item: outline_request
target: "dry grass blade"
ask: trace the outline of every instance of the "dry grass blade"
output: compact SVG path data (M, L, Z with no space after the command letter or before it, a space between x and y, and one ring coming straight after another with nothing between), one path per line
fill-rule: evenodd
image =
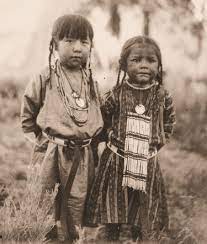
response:
M52 193L47 192L42 198L42 189L40 177L39 178L40 167L30 167L27 181L25 187L21 193L22 194L17 193L14 186L12 186L8 189L9 197L5 201L4 205L0 209L0 230L3 241L8 241L12 240L17 241L35 241L39 242L43 241L46 234L54 225L54 220L51 214L51 210L53 206L54 199L57 193L57 185Z

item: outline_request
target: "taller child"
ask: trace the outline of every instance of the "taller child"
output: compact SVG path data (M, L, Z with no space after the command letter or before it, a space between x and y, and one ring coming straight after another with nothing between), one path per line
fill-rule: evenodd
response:
M74 226L84 224L84 214L85 202L94 174L94 159L91 145L94 137L98 135L103 126L102 116L100 110L99 97L96 83L92 80L92 72L90 68L90 57L93 44L93 30L91 25L88 20L81 16L77 15L64 15L56 20L53 26L51 43L50 41L49 67L34 78L28 85L24 94L21 112L22 127L25 134L30 135L33 133L36 137L36 145L34 149L33 163L38 161L42 166L42 180L44 189L50 190L53 189L56 183L60 183L60 190L57 198L55 215L56 221L60 221L66 238L72 240L77 237Z
M158 160L157 152L166 142L172 133L175 120L175 114L171 97L163 85L162 78L162 62L160 49L153 39L143 36L136 36L128 40L123 46L120 59L120 67L117 85L106 96L105 101L102 106L102 110L107 146L101 157L99 169L92 188L88 203L87 213L89 222L106 224L107 227L108 239L117 239L120 227L124 224L131 225L134 238L147 239L154 237L159 239L160 234L168 230L168 216L164 183ZM120 74L122 70L123 78L120 83Z

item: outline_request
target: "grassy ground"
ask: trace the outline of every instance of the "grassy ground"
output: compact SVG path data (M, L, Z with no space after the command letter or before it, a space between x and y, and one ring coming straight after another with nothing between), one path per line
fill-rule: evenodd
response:
M187 234L194 235L199 241L199 243L207 243L207 235L206 231L207 225L207 215L206 211L207 207L207 201L206 197L207 191L207 176L206 159L198 154L185 151L180 149L180 145L177 141L173 141L160 151L160 162L166 182L168 198L170 218L170 225L172 230L177 231L184 230ZM25 173L29 163L31 146L24 138L18 120L11 120L6 123L0 123L0 183L3 183L7 185L15 185L15 187L20 187L25 181L26 174Z
M174 239L179 235L175 243L184 244L192 244L193 235L197 239L199 244L203 244L207 243L207 211L207 170L206 163L207 157L204 152L203 155L183 149L183 144L173 139L171 143L161 150L160 155L160 162L163 172L167 188L167 194L169 206L170 221L170 225L172 232L172 236ZM24 139L20 126L19 115L20 100L15 85L10 86L12 87L8 87L9 91L14 91L8 96L8 91L0 90L0 176L0 207L3 203L3 199L8 195L1 186L5 185L16 189L19 194L25 189L26 181L26 172L28 168L30 159L30 153L32 148L31 144ZM198 138L197 134L193 134Z
M185 229L189 234L189 232L193 235L195 235L199 242L197 243L207 243L207 235L206 231L207 225L207 214L205 210L207 207L207 200L206 196L207 190L207 177L206 158L201 156L198 154L187 151L181 150L178 142L173 140L160 154L160 161L162 169L164 174L167 187L170 218L170 225L171 229L178 230Z

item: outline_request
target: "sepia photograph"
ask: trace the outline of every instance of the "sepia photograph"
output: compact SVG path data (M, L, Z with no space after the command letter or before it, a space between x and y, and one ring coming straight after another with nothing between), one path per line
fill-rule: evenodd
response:
M17 0L0 0L0 171L0 243L5 244L134 244L207 244L207 0Z

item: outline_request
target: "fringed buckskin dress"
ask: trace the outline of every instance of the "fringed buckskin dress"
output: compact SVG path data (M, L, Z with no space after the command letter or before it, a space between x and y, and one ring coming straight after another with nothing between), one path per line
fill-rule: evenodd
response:
M68 96L73 107L76 106L71 96L72 92L67 80L60 68L58 63L56 68L52 70L51 77L49 77L49 70L46 70L32 80L27 87L23 97L21 114L22 128L25 133L34 132L37 136L37 144L34 149L32 160L32 164L39 163L42 167L42 178L43 188L49 190L53 189L56 183L60 183L61 187L66 191L65 187L72 166L75 160L79 160L79 165L70 193L68 201L68 208L72 216L74 225L81 225L84 221L84 211L86 198L95 174L95 165L92 146L89 142L88 146L71 148L63 146L56 143L43 136L41 132L45 132L50 136L61 139L79 141L97 136L103 127L103 122L100 108L98 92L94 83L94 87L96 94L95 98L91 96L90 86L88 81L86 80L85 88L87 91L88 100L89 104L87 114L87 121L80 126L74 120L67 112L58 91L57 82L58 80L64 83L65 87L64 91ZM56 220L60 219L63 224L67 214L62 208L59 213L56 213ZM68 238L68 232L67 227L63 225L66 238ZM76 116L82 115L80 110L75 110Z
M102 106L102 113L105 126L104 128L105 134L109 134L110 140L117 150L115 153L111 148L106 147L101 157L97 175L93 184L87 205L87 219L89 223L113 224L127 224L137 226L141 229L144 239L148 236L168 229L168 214L164 183L158 160L157 153L148 160L147 167L146 186L145 191L140 190L136 190L130 187L123 187L123 176L125 173L124 158L117 152L125 149L126 131L127 124L126 115L135 112L135 108L137 104L143 104L146 109L145 114L149 115L151 119L151 132L149 146L149 151L154 152L162 147L169 138L172 132L175 119L175 113L172 99L168 92L162 87L158 88L158 84L146 90L137 90L128 85L128 82L124 81L122 85L116 87L111 91L107 93ZM158 97L153 99L153 94L157 89Z

